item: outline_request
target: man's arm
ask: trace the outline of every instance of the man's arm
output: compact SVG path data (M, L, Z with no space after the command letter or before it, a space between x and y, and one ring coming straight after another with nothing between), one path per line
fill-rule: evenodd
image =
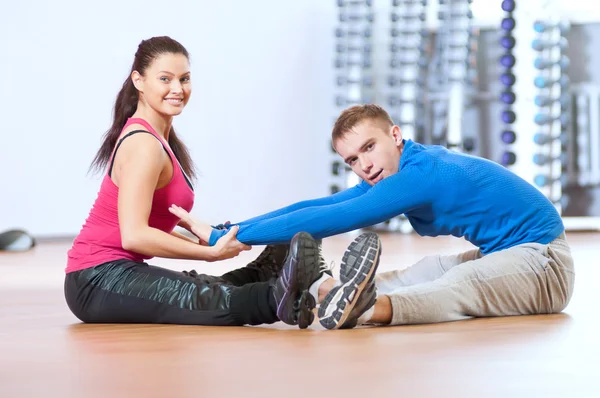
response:
M249 245L259 245L289 242L295 234L301 231L307 232L319 239L376 224L425 205L430 201L430 196L429 180L422 178L418 172L407 169L393 175L383 180L362 195L342 202L318 206L307 207L279 216L253 223L241 224L237 237L239 241ZM209 244L213 246L226 231L213 230L211 234Z
M365 193L369 188L368 184L361 182L355 186L339 192L335 194L320 198L298 202L282 208L235 224L240 226L253 224L265 220L282 216L296 211L305 208L309 207L324 206L341 202L355 198Z

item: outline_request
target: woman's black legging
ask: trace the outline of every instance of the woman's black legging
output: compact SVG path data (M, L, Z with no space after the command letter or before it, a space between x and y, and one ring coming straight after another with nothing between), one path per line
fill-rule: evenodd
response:
M117 260L86 269L66 274L64 287L66 301L73 314L82 321L88 323L150 323L223 326L257 325L277 322L276 306L268 276L262 274L260 270L246 267L235 270L220 277L199 274L194 271L180 272L129 260Z

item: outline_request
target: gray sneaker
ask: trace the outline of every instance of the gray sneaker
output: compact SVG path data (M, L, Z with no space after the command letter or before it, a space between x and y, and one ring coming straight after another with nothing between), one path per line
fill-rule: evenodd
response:
M351 243L343 256L340 271L340 281L342 285L334 287L328 294L320 305L318 313L321 325L327 329L343 329L355 327L360 316L374 305L376 300L375 275L379 263L381 251L381 242L377 234L372 232L367 232L362 234Z

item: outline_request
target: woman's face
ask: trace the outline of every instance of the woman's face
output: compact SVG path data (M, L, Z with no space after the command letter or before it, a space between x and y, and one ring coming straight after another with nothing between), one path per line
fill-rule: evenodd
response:
M167 116L174 116L180 114L190 98L192 87L190 78L189 61L185 55L181 54L166 53L161 55L152 62L146 70L143 76L136 72L132 76L136 87L140 93L141 99L154 110L160 114Z

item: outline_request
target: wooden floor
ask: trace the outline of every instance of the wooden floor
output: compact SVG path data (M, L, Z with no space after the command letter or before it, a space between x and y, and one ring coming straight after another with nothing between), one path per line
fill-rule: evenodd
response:
M0 253L0 397L170 397L336 397L340 396L403 397L600 397L599 288L600 234L572 234L567 235L575 257L577 277L573 300L562 315L481 319L433 325L369 328L340 331L326 331L317 323L304 331L279 323L265 327L230 328L148 325L83 325L68 311L62 296L63 271L69 242L44 243L31 252L19 254ZM458 252L472 247L466 242L452 238L435 239L392 234L382 236L384 250L380 270L406 267L426 254ZM256 256L263 247L257 247L227 263L207 264L157 259L154 264L182 270L194 268L203 273L220 274L244 264ZM337 262L354 235L344 235L324 240L324 255Z

